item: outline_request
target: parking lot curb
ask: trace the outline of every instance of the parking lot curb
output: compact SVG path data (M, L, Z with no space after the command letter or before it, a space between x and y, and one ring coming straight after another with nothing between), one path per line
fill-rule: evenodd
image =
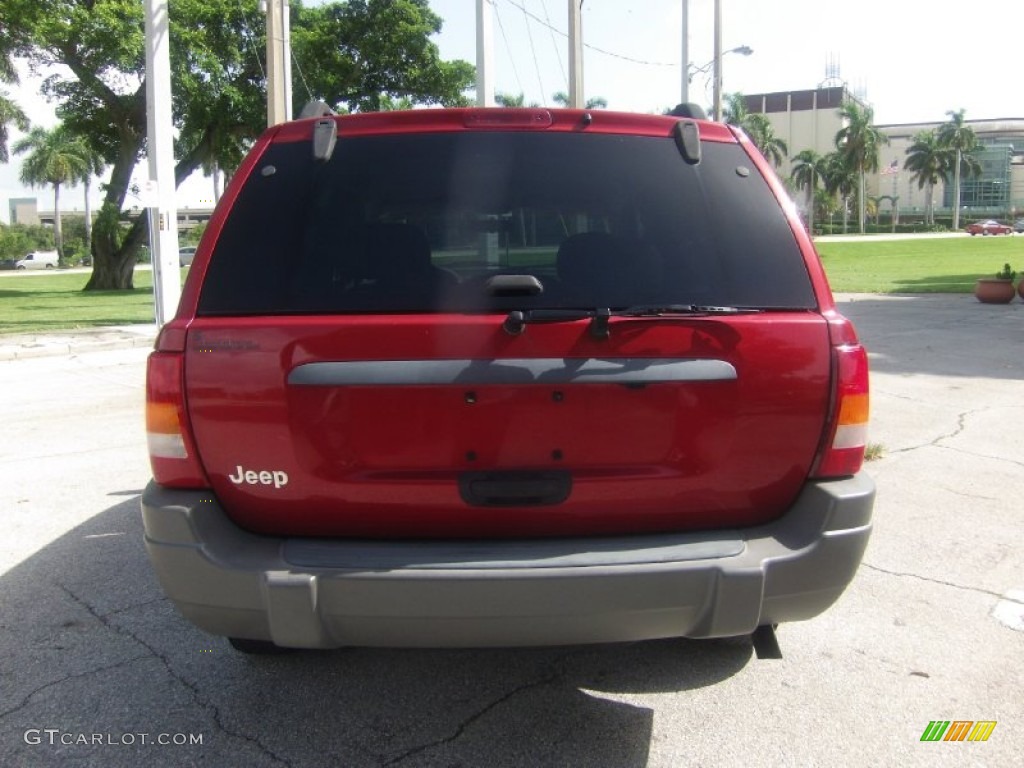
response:
M109 326L78 330L0 335L0 361L8 361L53 356L82 354L93 352L154 346L157 330L153 324L123 326Z

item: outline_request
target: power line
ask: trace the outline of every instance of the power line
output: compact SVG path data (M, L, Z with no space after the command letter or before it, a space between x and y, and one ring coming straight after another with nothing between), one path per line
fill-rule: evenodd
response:
M308 99L311 103L315 98L312 93L306 80L297 56L295 55L293 47L289 46L292 60L294 63L302 83L307 92Z
M672 67L676 67L680 66L678 62L660 62L643 60L627 56L610 51L585 43L584 47L601 54L632 63L649 66ZM513 0L503 0L514 7L520 10L526 15L538 22L538 23L563 37L568 38L568 34L556 28L548 22L540 18L528 10L520 3ZM497 3L494 2L495 11L497 14Z
M542 6L544 10L545 20L545 26L547 26L556 56L560 71L561 71L562 79L566 92L568 91L568 79L563 62L561 51L559 50L554 33L554 29L550 22L548 11L546 5L546 0L541 0Z
M262 78L266 81L266 75L254 43L250 34L249 20L242 4L241 0L237 0L238 8L243 21L242 27L243 31L243 35L249 44L252 53L256 61Z
M503 26L496 2L492 2L494 9L496 19L509 56L515 78L518 84L520 93L525 94L525 90L521 82L509 42Z
M524 10L524 17L532 55L542 95L547 93L544 87L539 64L537 57L531 30L529 17L525 13L525 7ZM546 96L541 97L546 101Z

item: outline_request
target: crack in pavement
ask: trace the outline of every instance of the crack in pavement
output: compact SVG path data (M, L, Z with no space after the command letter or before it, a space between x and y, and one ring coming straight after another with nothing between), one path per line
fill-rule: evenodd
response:
M119 635L128 637L148 650L150 655L160 661L171 678L188 690L196 704L209 711L215 727L230 738L240 739L256 747L266 756L279 763L290 768L292 764L287 760L276 753L256 737L252 737L230 729L222 722L219 708L200 692L198 687L175 671L169 659L146 641L126 628L117 626L109 621L108 616L113 614L101 615L86 601L62 583L57 583L58 587L99 622L102 626Z
M78 679L99 673L107 672L143 659L148 659L150 655L145 653L105 666L96 668L81 672L69 674L57 680L51 681L40 686L25 694L20 702L12 708L0 712L0 719L3 719L27 707L35 696L43 691L62 684L70 680Z
M889 450L888 454L896 454L909 452L929 447L946 447L938 445L941 441L954 438L961 434L966 428L966 421L968 416L988 410L989 409L985 408L958 413L957 418L957 423L955 428L947 434L940 435L928 442L919 445L896 449Z
M980 453L952 446L942 445L936 445L935 447L959 453L977 458L980 458L1008 463L1019 467L1024 468L1024 462L1002 456L997 456Z
M894 449L887 449L885 454L892 455L911 452L925 448L934 447L961 453L979 458L1001 461L1019 466L1024 467L1024 462L999 456L992 456L971 451L961 448L940 444L946 440L951 440L962 434L967 428L967 419L974 415L997 409L1003 409L1011 406L993 406L978 409L974 409L959 413L956 418L956 426L949 432L938 436L929 442L917 445Z
M866 562L862 562L861 566L880 573L898 577L906 577L928 582L938 585L951 587L962 590L995 597L1001 600L1005 600L1024 605L1024 601L1011 597L995 591L979 587L968 586L908 572L903 572L895 571L876 566Z
M154 598L120 608L114 609L102 614L104 618L108 618L114 616L157 603L167 601L166 596L159 596Z
M562 674L556 671L539 680L536 680L520 685L491 702L459 724L454 733L449 736L441 738L431 742L413 747L382 765L388 766L398 765L408 759L433 748L444 746L456 741L475 723L495 709L516 696L527 691L549 685L561 678Z

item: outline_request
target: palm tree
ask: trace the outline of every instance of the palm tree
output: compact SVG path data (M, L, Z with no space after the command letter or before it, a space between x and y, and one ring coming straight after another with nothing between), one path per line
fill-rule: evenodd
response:
M495 102L500 106L508 108L521 108L525 106L525 95L521 93L517 95L508 94L499 92L494 95ZM536 104L532 104L531 107L536 107Z
M50 130L39 127L32 129L28 135L15 143L13 149L16 154L28 153L21 167L20 179L22 183L32 186L51 184L54 190L54 239L60 258L64 256L60 209L60 188L62 184L73 183L84 176L89 162L83 155L83 142L59 125Z
M722 118L725 123L744 128L750 114L746 106L745 98L742 93L737 92L725 95L725 105L723 109Z
M969 153L976 149L978 145L977 138L972 128L964 123L965 109L954 111L947 111L950 120L939 127L937 135L940 145L951 150L955 151L954 171L953 230L959 230L961 190L960 186L961 166L965 153Z
M8 143L9 139L9 125L14 125L18 130L26 131L30 128L28 119L22 109L14 102L6 97L6 93L0 89L0 162L5 163L9 161Z
M607 108L608 104L607 100L602 97L593 97L586 100L584 108L588 110L597 109L603 109ZM567 93L559 91L552 95L553 101L563 107L569 107L569 98Z
M18 105L7 97L6 91L0 89L0 162L5 163L9 161L8 143L9 139L9 126L13 124L19 131L28 131L30 126L28 118ZM18 77L12 60L9 54L5 52L0 52L0 82L11 83L17 83Z
M873 109L851 99L845 102L838 111L845 124L835 136L836 147L846 160L848 165L858 174L859 230L862 235L865 231L866 211L866 173L878 171L878 158L880 145L888 143L888 138L873 125Z
M824 177L826 190L833 195L838 195L842 203L843 221L843 234L847 232L848 228L849 206L849 198L855 191L858 184L858 172L850 165L846 156L837 150L824 157L825 171Z
M90 199L92 178L101 175L107 166L103 158L96 150L91 147L84 137L78 136L74 140L78 145L78 150L85 161L85 166L80 176L72 180L76 182L82 182L84 186L84 206L85 246L87 254L91 254L92 234L92 208Z
M784 140L777 136L771 123L765 115L760 113L749 113L746 118L743 128L762 154L777 168L781 165L782 161L788 154L788 146Z
M925 220L928 225L934 224L933 190L936 183L947 178L953 163L952 151L940 144L934 130L920 132L913 137L913 141L906 151L905 169L913 173L911 178L917 181L918 187L926 190Z
M728 124L739 127L744 131L759 150L776 168L788 154L788 147L785 141L776 135L773 127L768 118L760 113L752 113L747 110L745 99L742 93L733 93L726 96L726 105L723 111L723 120Z
M791 173L791 178L796 185L807 192L808 204L808 230L813 236L814 230L814 221L816 202L816 194L820 184L826 173L826 158L811 149L806 149L794 155L794 163Z

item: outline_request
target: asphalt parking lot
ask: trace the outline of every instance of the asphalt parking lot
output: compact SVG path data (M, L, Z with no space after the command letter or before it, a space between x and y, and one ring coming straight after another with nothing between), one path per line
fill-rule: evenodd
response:
M1024 748L1024 522L1020 500L1024 468L1024 303L988 307L967 296L840 296L841 309L854 320L872 355L872 439L883 455L868 466L879 487L872 541L855 582L837 605L816 620L779 627L782 660L759 660L748 643L675 641L531 650L431 651L357 649L257 658L242 656L181 620L159 591L142 547L137 499L149 476L141 418L145 328L0 340L0 459L3 535L0 539L0 765L211 766L532 766L1017 765ZM923 731L934 721L995 721L986 742L921 742Z

